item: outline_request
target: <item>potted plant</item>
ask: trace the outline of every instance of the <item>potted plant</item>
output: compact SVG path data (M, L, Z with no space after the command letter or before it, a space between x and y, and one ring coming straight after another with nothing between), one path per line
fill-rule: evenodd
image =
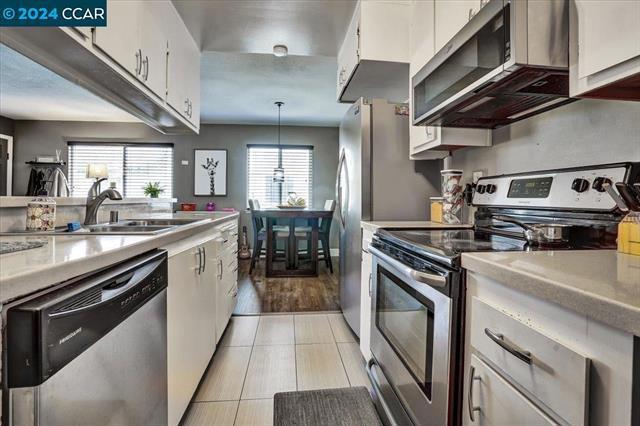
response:
M143 188L143 189L145 196L149 196L151 198L158 198L161 193L165 190L160 186L160 182L148 182Z

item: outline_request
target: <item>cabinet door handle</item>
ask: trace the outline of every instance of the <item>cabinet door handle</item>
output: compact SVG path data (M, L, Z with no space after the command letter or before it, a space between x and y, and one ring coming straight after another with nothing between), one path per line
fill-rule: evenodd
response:
M148 80L149 70L149 60L148 56L145 55L145 58L143 62L144 64L145 70L143 79L146 81Z
M532 365L532 356L530 352L522 350L515 345L504 340L504 335L496 333L489 329L485 327L484 331L487 336L493 341L505 350L528 365Z
M203 260L202 264L203 264L202 268L202 272L204 272L206 269L206 249L204 246L202 249L203 256Z
M184 113L187 114L188 114L189 108L189 100L187 99L186 98L184 102L185 104L185 108Z
M201 248L199 247L197 248L197 252L196 254L198 258L197 274L199 275L201 274L202 264L202 257Z
M142 68L142 58L141 51L142 50L138 49L135 54L136 60L136 66L135 70L136 76L141 74Z
M368 287L369 297L372 297L372 273L369 273L368 283Z
M469 376L468 396L467 400L469 413L469 417L471 422L475 422L475 411L481 411L481 407L473 405L473 386L475 381L481 381L481 376L475 376L475 368L472 364L470 367Z
M219 265L219 273L218 278L221 279L222 279L223 273L223 263L222 259L219 259L218 263Z
M473 18L475 14L472 8L470 8L469 11L468 19L469 21Z

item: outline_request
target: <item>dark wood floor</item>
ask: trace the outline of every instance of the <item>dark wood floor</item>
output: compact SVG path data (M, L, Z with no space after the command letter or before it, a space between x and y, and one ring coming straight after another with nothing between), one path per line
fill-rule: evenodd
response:
M263 258L250 276L249 272L249 260L239 260L238 293L238 301L234 315L251 315L265 313L300 312L339 311L339 283L337 266L338 258L333 259L334 272L332 275L321 260L319 264L319 277L291 278L265 278L265 260Z

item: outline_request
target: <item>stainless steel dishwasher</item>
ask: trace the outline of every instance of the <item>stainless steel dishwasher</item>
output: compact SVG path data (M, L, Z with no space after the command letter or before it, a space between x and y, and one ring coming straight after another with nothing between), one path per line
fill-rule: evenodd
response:
M81 277L59 289L10 307L7 312L7 379L9 391L8 419L10 425L167 425L167 332L166 317L167 255L165 251L155 251L93 274Z

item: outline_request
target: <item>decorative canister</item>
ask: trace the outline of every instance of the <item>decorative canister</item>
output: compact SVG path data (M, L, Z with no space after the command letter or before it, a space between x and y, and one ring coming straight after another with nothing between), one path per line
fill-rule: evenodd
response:
M216 204L212 202L208 202L206 205L206 210L209 211L215 211L216 209Z
M463 171L461 170L448 169L441 171L442 181L442 192L443 198L442 219L443 223L452 224L459 224L462 222L463 190L461 182Z
M180 206L182 211L195 211L197 207L197 204L195 203L181 203Z
M38 196L27 204L26 230L31 231L49 231L54 230L55 226L56 212L56 203L54 199L43 196Z

